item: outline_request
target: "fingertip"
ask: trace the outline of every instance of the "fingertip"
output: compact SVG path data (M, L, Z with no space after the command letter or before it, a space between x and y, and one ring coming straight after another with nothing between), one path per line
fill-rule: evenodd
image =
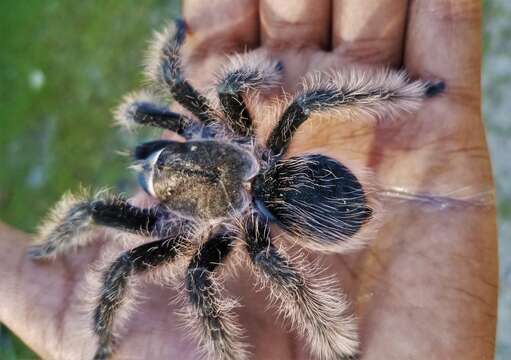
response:
M329 0L309 0L296 2L292 2L285 0L261 0L259 8L261 27L261 41L264 46L277 49L284 48L313 48L328 49L330 44L330 40L331 4Z
M479 89L480 80L481 46L481 16L482 10L480 1L476 0L415 0L410 5L409 18L405 51L405 65L413 74L424 78L433 75L449 83L450 90L458 91L466 87L463 91L475 94L474 90Z
M403 46L408 5L408 0L345 0L333 2L332 34L332 46L336 55L344 62L389 65L399 67L402 62Z

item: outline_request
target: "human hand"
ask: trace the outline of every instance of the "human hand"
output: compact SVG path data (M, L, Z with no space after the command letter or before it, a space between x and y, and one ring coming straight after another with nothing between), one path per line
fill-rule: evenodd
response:
M318 256L336 276L354 304L361 323L363 359L440 358L493 358L497 292L497 258L492 179L480 110L480 5L478 1L426 0L408 2L404 0L339 1L332 5L327 1L307 1L291 6L285 1L252 1L227 2L223 0L184 2L184 15L190 29L186 52L189 56L188 69L192 82L199 87L208 85L224 53L262 46L284 63L285 89L292 92L301 78L307 71L339 68L348 63L364 63L406 66L414 76L443 79L449 87L445 95L428 101L416 117L385 123L325 120L306 127L296 135L290 152L296 153L320 147L339 158L356 161L372 170L381 188L385 215L383 228L367 249L354 254ZM86 267L98 257L102 244L81 249L77 255L61 258L53 263L33 263L24 254L28 236L3 227L0 254L1 292L0 319L44 358L90 358L95 344L92 335L80 335L77 329L82 318L80 293ZM147 299L134 314L119 345L118 358L171 358L192 359L196 357L193 345L177 327L172 303L173 290L147 284L142 291ZM247 339L253 346L254 359L307 359L300 340L287 333L281 323L265 309L264 293L257 293L243 272L228 283L229 292L241 298L240 321L247 330Z

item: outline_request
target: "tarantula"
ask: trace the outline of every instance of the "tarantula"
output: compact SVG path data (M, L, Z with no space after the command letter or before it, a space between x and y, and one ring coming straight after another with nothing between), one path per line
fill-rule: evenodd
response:
M39 235L42 243L33 247L29 253L36 258L50 257L85 243L94 224L139 234L151 240L123 253L111 264L102 277L102 291L93 316L94 330L99 340L95 360L108 359L114 351L114 319L127 293L130 277L187 258L188 266L183 275L185 291L188 301L186 315L194 328L199 343L209 358L229 360L248 358L246 347L240 340L241 332L229 307L225 305L214 273L235 248L244 248L256 276L271 288L270 296L279 306L280 313L302 333L315 359L355 358L358 352L358 337L354 319L343 296L333 282L316 279L273 244L270 228L272 224L294 238L302 246L316 251L339 252L358 248L364 244L363 230L376 220L377 209L366 184L354 175L353 171L333 158L317 153L286 157L286 153L295 132L311 115L334 111L341 117L343 110L358 110L378 116L416 110L424 99L444 91L444 82L410 81L405 73L386 69L373 71L357 70L331 75L325 80L306 83L303 90L290 99L264 144L256 141L253 120L246 104L256 93L278 85L284 68L280 62L252 53L232 57L217 81L218 104L214 105L183 77L180 50L186 35L185 22L177 20L155 36L145 69L154 87L166 91L195 117L172 112L147 91L127 96L114 115L125 126L146 125L174 131L187 141L155 140L140 145L134 150L135 166L141 187L160 203L151 208L138 208L122 197L100 193L95 196L67 196L59 203L41 228Z

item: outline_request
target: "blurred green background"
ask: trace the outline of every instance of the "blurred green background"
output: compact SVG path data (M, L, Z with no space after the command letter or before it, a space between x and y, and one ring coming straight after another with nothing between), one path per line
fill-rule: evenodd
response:
M110 186L120 191L129 191L135 185L127 169L128 159L116 153L120 149L129 149L143 137L151 137L147 132L137 137L119 132L112 128L111 111L123 94L137 87L142 79L137 67L140 62L152 29L160 27L162 23L180 13L179 0L72 1L68 0L1 0L0 5L0 30L3 45L0 53L0 219L26 231L32 231L40 218L65 190L78 188L79 183L96 187ZM511 217L511 167L509 159L511 152L511 124L509 120L511 87L511 1L506 0L485 1L484 110L498 189L501 263L501 288L496 359L502 360L511 358ZM0 360L21 360L38 359L24 345L0 325Z

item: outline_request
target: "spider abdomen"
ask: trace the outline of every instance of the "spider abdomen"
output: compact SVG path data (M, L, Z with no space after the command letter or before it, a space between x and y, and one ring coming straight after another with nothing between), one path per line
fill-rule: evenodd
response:
M315 248L327 248L339 242L346 242L361 230L363 225L371 219L373 211L369 204L363 187L357 178L348 168L332 158L322 155L314 154L279 160L269 169L256 180L254 187L256 202L265 207L261 210L270 214L279 225L292 235L312 241Z

